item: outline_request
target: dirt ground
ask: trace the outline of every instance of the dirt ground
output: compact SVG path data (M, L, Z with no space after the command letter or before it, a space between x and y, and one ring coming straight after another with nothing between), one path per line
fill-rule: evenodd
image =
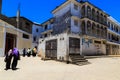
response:
M17 68L19 68L15 71L10 70L12 69L6 71L5 69L4 71L5 66L4 59L3 57L0 57L0 80L120 80L120 57L116 57L98 58L89 59L87 60L91 63L86 65L80 66L71 64L67 64L62 62L52 61L54 60L43 61L38 57L21 57L21 59L18 64Z

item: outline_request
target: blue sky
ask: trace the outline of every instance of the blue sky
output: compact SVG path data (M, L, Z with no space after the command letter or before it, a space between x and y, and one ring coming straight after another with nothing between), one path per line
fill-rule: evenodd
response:
M19 2L21 3L21 16L23 16L31 20L31 21L41 23L52 17L52 15L51 11L57 7L55 6L59 6L62 3L66 1L67 0L3 0L2 13L3 14L10 17L15 16L16 16L16 14ZM89 0L90 2L106 12L107 13L113 17L118 21L120 22L120 0L114 0L116 1L112 0Z

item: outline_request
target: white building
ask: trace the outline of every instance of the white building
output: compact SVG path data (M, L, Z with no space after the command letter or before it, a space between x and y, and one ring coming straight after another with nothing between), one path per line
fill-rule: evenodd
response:
M44 30L42 26L40 25L42 24L34 23L32 27L32 38L33 36L32 41L32 48L36 47L37 49L38 43L39 38L43 37L42 36L41 34Z
M107 42L107 54L112 55L120 55L120 23L110 16L109 18L108 16L108 29L107 33L108 37Z
M54 22L52 24L53 28L51 34L51 36L46 36L42 39L39 40L39 44L38 48L40 55L41 53L42 58L49 58L62 59L66 61L71 61L71 55L104 55L108 54L109 55L113 55L115 54L120 55L120 49L119 44L120 40L119 31L119 24L115 21L114 20L109 18L109 15L102 10L97 7L89 2L84 0L79 1L75 0L67 0L66 2L62 4L58 7L52 11L53 16L53 20ZM108 27L108 22L110 22L116 25L118 25L113 27L113 31L109 30ZM114 34L115 38L112 36L112 45L111 42L111 36L110 34L110 38L108 38L109 33L112 34ZM48 31L46 31L42 33L48 34ZM115 48L116 49L111 49L111 48ZM112 47L109 46L113 45L112 46ZM45 21L48 22L50 21Z

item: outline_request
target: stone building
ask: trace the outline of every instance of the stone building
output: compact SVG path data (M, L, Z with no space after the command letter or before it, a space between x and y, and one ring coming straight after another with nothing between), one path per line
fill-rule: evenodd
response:
M89 2L86 0L68 0L56 8L52 11L53 17L52 29L51 36L45 36L41 39L39 40L39 44L38 49L39 47L39 52L43 58L51 58L62 59L66 61L69 60L71 55L103 55L110 54L108 55L120 54L120 50L119 45L120 47L119 41L120 43L119 28L120 27L119 23L116 23L113 19L112 20L108 14L93 4ZM49 32L42 32L46 34ZM44 28L46 26L45 24ZM48 22L50 21L45 21ZM112 27L112 31L111 29Z

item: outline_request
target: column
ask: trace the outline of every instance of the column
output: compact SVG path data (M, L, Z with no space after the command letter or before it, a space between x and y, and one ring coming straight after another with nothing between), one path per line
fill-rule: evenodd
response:
M85 34L89 33L87 31L87 21L85 19Z
M87 5L85 5L85 17L87 17Z

